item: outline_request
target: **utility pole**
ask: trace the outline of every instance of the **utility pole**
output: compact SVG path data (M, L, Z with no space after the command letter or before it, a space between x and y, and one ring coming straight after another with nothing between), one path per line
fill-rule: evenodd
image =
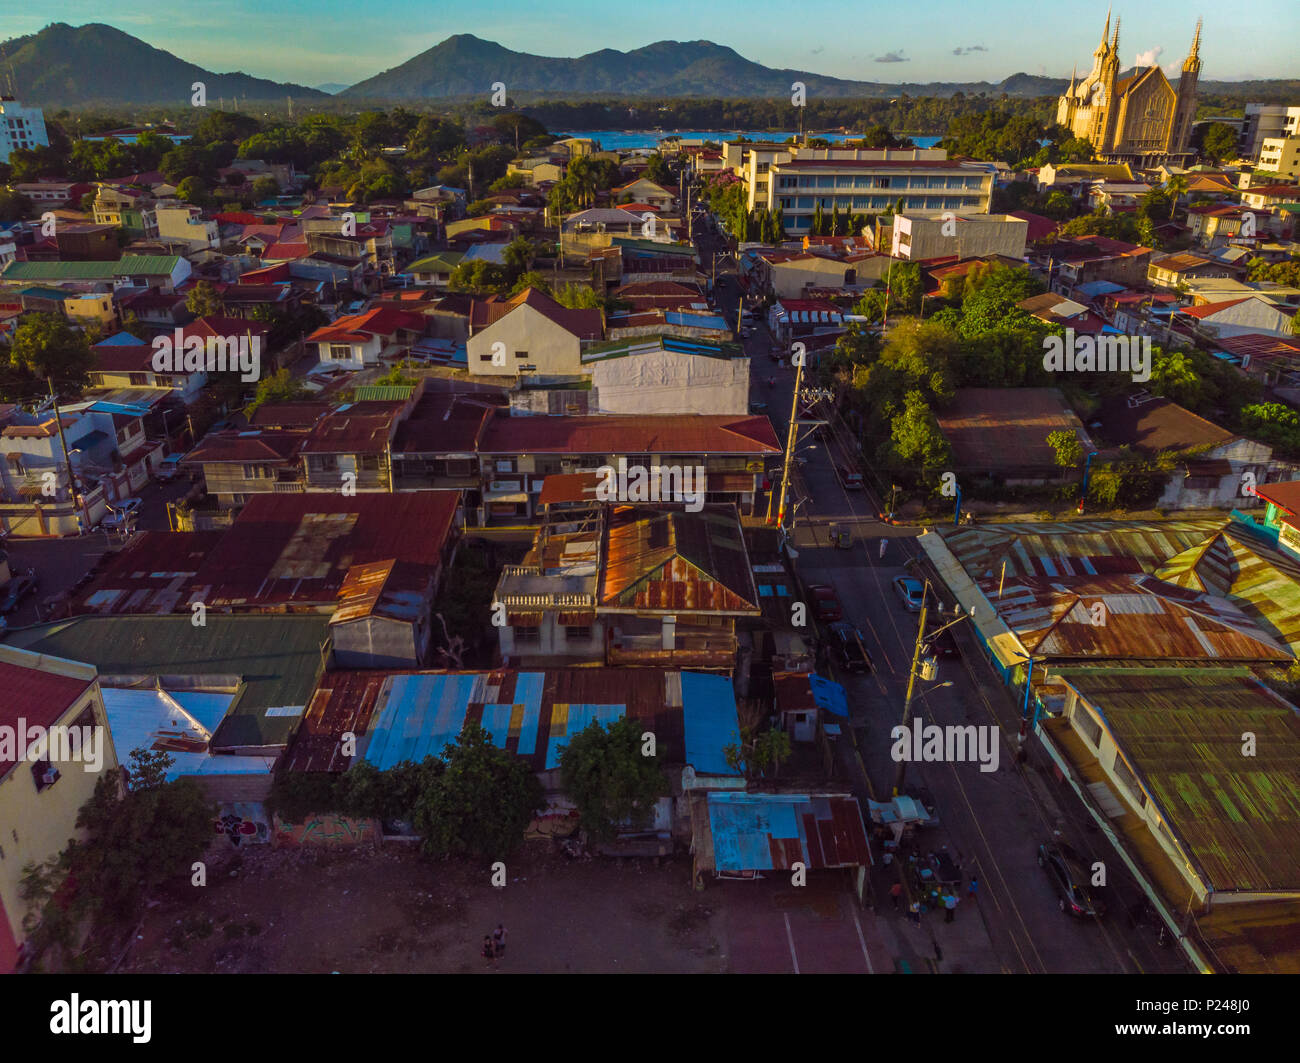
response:
M928 608L928 580L923 591L922 607L919 614L918 629L910 670L901 725L905 731L910 730L912 713L911 709L916 679L924 643L925 625ZM901 757L898 762L891 796L896 797L900 794L904 782L907 760Z
M47 376L47 382L53 406L54 415L59 435L66 473L68 478L70 496L75 514L77 507L77 501L80 496L74 472L70 460L56 394L52 380L52 376ZM81 509L82 531L89 531L89 517L83 503Z
M797 419L798 405L803 366L802 359L797 367L787 439L784 457L778 507L777 526L783 528L786 509L786 500L790 467L796 440L798 428ZM806 360L806 354L800 357Z

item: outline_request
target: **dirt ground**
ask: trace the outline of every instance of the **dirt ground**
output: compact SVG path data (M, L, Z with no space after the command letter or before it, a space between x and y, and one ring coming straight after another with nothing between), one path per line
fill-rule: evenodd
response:
M269 845L222 851L208 863L207 886L178 885L154 900L119 971L143 973L432 973L563 972L720 973L728 970L722 919L717 919L717 893L691 891L688 857L674 861L572 862L554 852L549 843L526 846L508 866L508 885L494 889L487 866L458 861L429 861L407 848L274 850ZM508 929L505 957L490 963L479 955L482 938L502 921Z

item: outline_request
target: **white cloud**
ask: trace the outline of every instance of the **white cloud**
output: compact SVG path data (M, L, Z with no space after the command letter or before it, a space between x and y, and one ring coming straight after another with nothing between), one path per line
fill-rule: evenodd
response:
M1135 62L1135 66L1139 68L1143 68L1156 65L1159 57L1164 51L1163 46L1155 46L1155 47L1140 53L1136 57Z

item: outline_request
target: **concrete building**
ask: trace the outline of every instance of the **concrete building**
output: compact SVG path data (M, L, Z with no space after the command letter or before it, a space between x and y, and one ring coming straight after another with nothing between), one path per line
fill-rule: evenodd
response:
M21 883L26 865L45 862L66 849L70 840L83 835L77 825L78 812L91 798L100 779L117 773L118 763L95 667L56 657L0 645L0 685L6 693L0 701L0 726L17 738L11 751L0 752L0 822L6 827L0 851L0 973L12 973L23 961L23 945L29 933L24 924L30 908L21 895ZM79 736L90 732L92 743L72 751L71 742L53 741L44 749L35 746L32 728L76 728Z
M878 150L793 148L775 154L767 174L760 173L755 152L746 175L751 206L781 211L786 231L796 236L809 231L817 208L828 216L837 208L840 214L877 213L899 204L912 215L937 216L947 211L975 214L988 213L995 174L988 165L949 160L943 149Z
M1300 132L1300 105L1250 103L1245 106L1245 120L1239 143L1241 156L1255 161L1259 161L1266 139L1295 136Z
M952 214L936 218L905 213L894 216L892 228L892 256L914 261L956 255L961 259L997 254L1016 259L1024 257L1029 225L1027 221L1010 215L966 214Z
M16 149L33 149L39 146L48 146L49 142L42 110L37 107L27 107L18 102L14 96L0 96L0 162L8 162L12 151Z
M1266 171L1295 180L1300 174L1300 136L1270 137L1264 139L1261 148L1257 172Z

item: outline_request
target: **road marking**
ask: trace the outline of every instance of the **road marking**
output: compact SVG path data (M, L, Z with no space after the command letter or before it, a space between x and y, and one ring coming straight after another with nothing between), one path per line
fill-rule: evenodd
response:
M794 972L797 976L800 972L788 913L783 913L791 957L794 968Z
M865 943L863 932L856 907L852 909L853 917L864 959L866 963L869 974L874 974L874 972Z

